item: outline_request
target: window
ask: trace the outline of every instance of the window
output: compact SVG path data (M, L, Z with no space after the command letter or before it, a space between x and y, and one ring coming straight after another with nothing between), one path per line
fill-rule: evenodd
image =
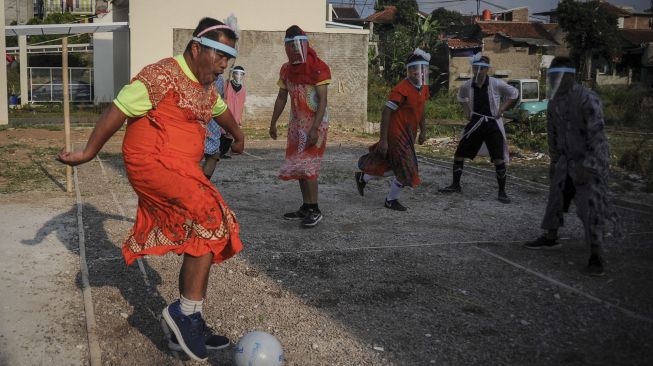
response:
M534 82L524 82L522 85L522 99L533 99L538 100L539 98L539 92L538 83Z

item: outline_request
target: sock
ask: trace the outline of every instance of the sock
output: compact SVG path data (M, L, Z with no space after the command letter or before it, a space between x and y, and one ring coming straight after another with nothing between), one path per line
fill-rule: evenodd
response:
M505 191L506 177L506 167L505 163L500 163L502 164L495 165L497 180L499 187L499 191Z
M454 159L453 170L453 181L452 185L455 186L460 186L460 182L463 171L463 169L464 161L455 161Z
M196 301L187 299L180 295L180 302L181 312L185 315L190 315L198 312L202 313L203 300Z
M316 203L314 204L305 204L306 206L306 210L311 210L311 209L315 211L319 211L318 204Z
M388 195L386 201L390 201L398 199L399 196L403 188L403 185L396 180L396 177L392 182L390 191Z
M370 175L365 173L365 174L362 175L362 181L366 183L373 179L378 178L378 177Z

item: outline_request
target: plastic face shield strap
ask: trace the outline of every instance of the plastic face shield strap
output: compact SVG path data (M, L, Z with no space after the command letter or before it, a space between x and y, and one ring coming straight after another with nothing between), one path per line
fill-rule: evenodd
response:
M547 98L553 100L558 91L562 82L565 73L575 74L576 72L575 68L559 67L555 67L557 68L552 68L547 71Z
M429 84L429 61L415 61L406 65L407 69L407 77L411 83L418 87Z
M224 54L229 58L233 58L237 57L237 50L234 48L219 42L210 39L205 37L193 37L192 40L195 41L204 46L209 47Z
M480 74L481 68L488 68L491 66L487 63L481 62L476 62L472 64L472 72L474 79L474 83L478 85L481 80ZM487 77L487 75L484 76Z
M305 63L307 54L308 44L308 37L304 36L296 36L292 38L285 38L284 40L286 53L291 64L296 64Z

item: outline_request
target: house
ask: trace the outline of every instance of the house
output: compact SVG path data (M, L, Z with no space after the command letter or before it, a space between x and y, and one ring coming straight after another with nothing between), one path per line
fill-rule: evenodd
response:
M351 6L335 6L331 4L328 4L329 9L328 10L329 16L328 21L335 22L343 24L348 24L363 27L365 23L365 19L361 18L358 12L355 7Z
M651 60L653 49L651 45L653 41L653 13L647 12L637 12L632 7L624 6L616 6L604 0L600 0L600 6L608 12L616 16L622 48L622 56L620 60L608 60L598 54L593 55L591 60L590 81L598 85L629 85L633 83L640 83L649 87L653 86L653 61ZM557 23L557 10L552 10L547 12L538 13L534 15L549 16L551 23ZM564 32L560 30L552 33L556 39L564 38Z
M559 26L555 24L546 24L528 21L529 17L528 8L516 8L493 14L488 11L484 11L484 16L476 22L466 37L458 36L445 39L446 46L441 50L447 54L448 61L446 72L448 76L448 87L454 89L458 88L471 77L471 67L467 58L477 52L482 52L490 58L492 66L490 71L492 76L500 78L520 78L539 79L541 75L542 61L550 55L568 55L569 51L564 42L564 38L559 33Z

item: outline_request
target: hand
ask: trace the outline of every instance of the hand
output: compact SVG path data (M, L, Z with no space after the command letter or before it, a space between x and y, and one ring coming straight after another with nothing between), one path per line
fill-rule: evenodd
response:
M426 141L426 134L423 132L421 130L418 139L418 144L421 145Z
M238 154L242 154L244 150L244 139L239 139L241 140L235 140L232 144L230 148L232 153L238 155Z
M277 129L276 124L274 125L270 125L269 132L270 137L274 140L278 139L277 138Z
M388 148L387 141L383 140L380 140L376 146L376 150L375 148L376 153L377 153L383 156L386 156Z
M62 163L70 166L74 166L82 164L89 161L94 157L87 157L83 151L65 152L65 150L60 151L55 159Z
M310 147L315 145L316 144L318 140L318 136L317 129L313 128L311 128L307 137L307 142L306 147Z

